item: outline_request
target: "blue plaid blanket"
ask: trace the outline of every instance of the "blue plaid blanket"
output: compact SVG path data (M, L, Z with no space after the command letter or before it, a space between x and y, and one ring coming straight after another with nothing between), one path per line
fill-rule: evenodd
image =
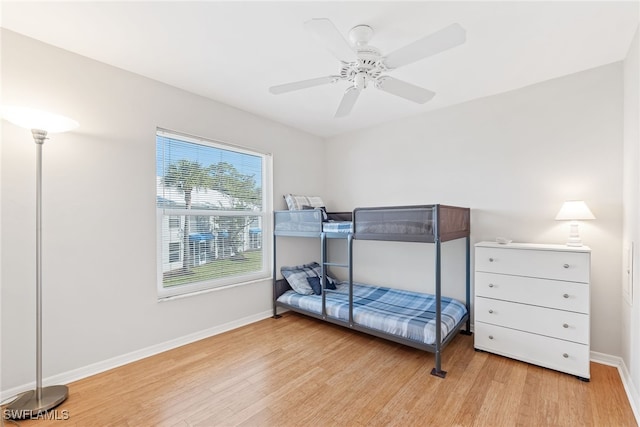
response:
M354 320L356 324L431 345L435 344L435 296L433 295L353 283L354 305L353 312ZM349 288L347 283L341 282L334 291L326 290L326 307L328 316L347 321L349 317ZM441 333L442 340L455 329L467 312L466 307L458 301L444 296L441 303ZM302 295L290 290L279 297L278 301L315 313L320 314L322 309L322 300L320 295Z

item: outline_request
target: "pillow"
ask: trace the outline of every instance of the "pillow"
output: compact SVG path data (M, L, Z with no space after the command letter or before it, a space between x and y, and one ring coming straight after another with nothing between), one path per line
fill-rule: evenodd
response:
M317 277L307 277L307 280L313 291L315 295L321 295L322 291L321 281L320 277L316 276ZM329 281L329 277L327 277L327 280L326 289L333 290L337 289L336 288L335 284L334 284Z
M317 277L318 281L321 274L321 266L316 262L312 262L304 265L289 267L285 266L281 267L281 273L294 291L300 294L306 295L310 295L314 293L314 290L307 279L310 278ZM334 289L337 282L336 280L327 275L327 289Z
M307 277L308 284L309 284L312 289L314 294L317 295L321 295L322 291L322 289L320 281L320 277L314 276L316 277Z
M303 206L311 206L313 210L313 208L317 208L325 206L325 205L321 198L316 196L303 196L288 194L287 193L284 197L287 204L289 210L303 210Z
M327 286L326 284L327 289L333 289L331 290L337 289L335 285L339 283L339 281L333 278L327 274ZM321 276L321 272L322 270L320 265L319 264L314 262L313 264L315 264L314 271L316 276L319 277Z
M290 267L281 267L281 273L294 291L300 294L309 295L315 293L307 280L308 277L318 277L318 273L315 271L320 269L320 265L313 261L312 263Z

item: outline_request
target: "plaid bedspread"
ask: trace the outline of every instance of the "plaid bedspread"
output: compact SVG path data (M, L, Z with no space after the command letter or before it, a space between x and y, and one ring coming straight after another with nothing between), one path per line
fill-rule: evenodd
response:
M433 295L354 283L354 320L356 324L431 345L435 344L435 296ZM344 282L336 286L336 291L326 291L326 300L327 316L347 321L349 316L349 301L348 284ZM442 303L441 322L442 340L458 325L467 312L466 307L458 301L450 298L442 297ZM288 291L279 297L278 301L319 314L322 310L322 300L320 295L304 295L298 294L293 291Z

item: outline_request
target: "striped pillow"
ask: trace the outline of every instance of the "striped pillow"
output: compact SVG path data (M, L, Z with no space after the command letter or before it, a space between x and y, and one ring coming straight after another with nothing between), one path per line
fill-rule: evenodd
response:
M321 277L321 265L315 262L302 265L289 267L285 266L281 267L281 273L294 291L300 294L307 295L315 294L307 278ZM327 275L327 288L332 289L338 282L337 280Z
M303 206L309 206L313 208L318 208L326 206L323 201L320 197L316 196L303 196L290 194L286 194L284 197L287 204L289 210L303 210Z

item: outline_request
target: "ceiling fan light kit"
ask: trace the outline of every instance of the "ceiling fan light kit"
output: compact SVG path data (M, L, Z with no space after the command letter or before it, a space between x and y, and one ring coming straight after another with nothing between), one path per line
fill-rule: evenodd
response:
M325 18L318 18L305 22L305 28L331 52L341 63L340 74L336 75L316 78L273 86L268 90L273 94L279 94L345 80L350 83L345 92L334 117L345 117L350 113L361 91L367 88L371 82L376 88L396 96L421 104L428 102L435 96L434 92L384 74L389 71L433 55L464 43L466 39L466 31L458 24L454 24L420 39L385 56L375 47L368 44L374 34L373 28L367 25L359 25L352 28L349 33L350 45L330 20Z

